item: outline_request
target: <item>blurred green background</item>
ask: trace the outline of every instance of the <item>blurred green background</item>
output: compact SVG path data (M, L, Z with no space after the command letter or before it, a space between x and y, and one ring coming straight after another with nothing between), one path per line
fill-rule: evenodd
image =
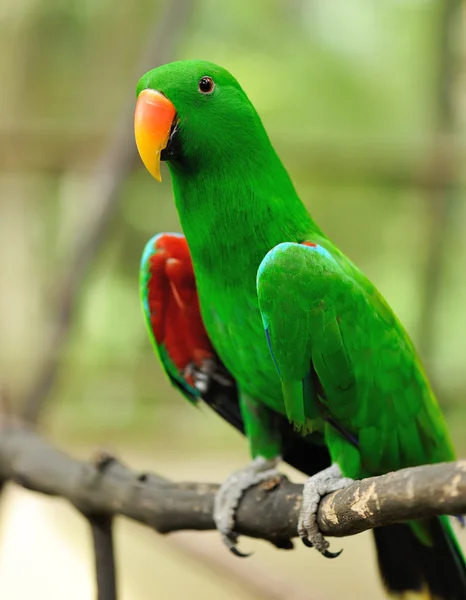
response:
M138 292L138 266L144 244L155 232L180 230L167 170L159 186L136 160L131 132L135 85L143 69L171 59L202 58L222 64L237 77L256 107L299 191L318 223L381 289L415 340L445 410L460 455L466 454L466 201L466 6L461 0L254 0L219 3L212 0L116 3L103 0L0 0L0 384L14 405L41 406L41 425L50 437L76 455L86 457L95 445L112 449L136 468L150 468L169 477L219 481L247 460L246 443L208 409L194 410L170 387L154 356L143 323ZM340 598L381 598L368 535L332 543L346 549L339 561L326 561L304 549L288 554L246 539L242 546L257 548L254 558L242 562L229 557L213 534L181 534L164 539L129 523L117 524L122 599L199 597L206 598ZM92 598L92 562L83 522L59 501L42 500L11 489L0 523L0 594L11 600L27 598L33 588L35 598ZM74 298L68 318L69 294Z

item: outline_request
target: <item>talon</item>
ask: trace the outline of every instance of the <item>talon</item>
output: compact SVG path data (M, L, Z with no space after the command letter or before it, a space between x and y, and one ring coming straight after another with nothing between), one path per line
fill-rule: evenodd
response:
M339 556L342 551L332 553L329 549L329 544L325 539L319 529L317 522L317 512L321 498L327 494L346 487L352 483L351 479L343 477L337 464L335 464L310 478L306 482L303 489L303 496L301 509L298 522L298 533L303 543L307 547L313 547L321 553L325 558L335 558Z
M231 552L236 556L244 558L249 557L252 553L243 553L237 548L238 534L234 532L235 516L238 506L246 490L265 481L278 476L275 467L280 458L277 458L268 460L262 457L257 457L245 468L230 475L220 488L215 498L214 505L214 520L224 543Z
M237 545L239 536L234 532L230 532L226 533L222 533L221 536L222 540L225 545L230 551L233 554L238 557L245 558L250 556L254 553L244 553L238 549Z
M222 540L225 545L235 556L243 558L249 557L253 553L244 553L237 548L238 535L232 532L228 534L222 534Z
M329 558L331 559L336 558L342 553L343 549L341 549L341 550L337 552L333 552L328 550L323 551L322 554L324 557Z
M238 549L236 545L232 545L234 546L229 547L229 550L236 556L241 558L245 558L249 557L254 553L244 553Z

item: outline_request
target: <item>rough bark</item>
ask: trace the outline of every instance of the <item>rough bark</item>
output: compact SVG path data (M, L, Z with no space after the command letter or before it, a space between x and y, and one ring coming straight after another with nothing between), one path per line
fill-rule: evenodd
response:
M102 452L89 464L73 459L51 445L31 430L19 427L0 430L0 478L12 481L30 490L67 499L88 517L122 515L151 527L163 534L180 530L211 530L215 528L212 516L214 495L219 486L210 483L172 482L152 473L136 472L115 458ZM347 488L327 496L321 502L318 514L318 523L324 535L340 537L352 535L379 526L442 514L466 514L466 460L411 468L356 482ZM286 546L285 541L296 536L298 514L301 504L302 485L292 483L285 478L277 479L247 491L237 513L237 530L242 534L267 540L279 546Z

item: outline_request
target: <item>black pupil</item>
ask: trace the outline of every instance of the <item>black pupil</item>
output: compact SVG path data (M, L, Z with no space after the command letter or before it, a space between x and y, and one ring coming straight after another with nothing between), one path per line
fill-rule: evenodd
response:
M203 77L199 82L199 87L200 91L206 93L212 91L213 85L213 81L208 77Z

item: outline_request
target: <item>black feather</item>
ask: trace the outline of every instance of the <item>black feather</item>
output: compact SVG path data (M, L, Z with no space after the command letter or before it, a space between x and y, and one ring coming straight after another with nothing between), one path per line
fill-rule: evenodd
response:
M390 592L396 594L407 590L418 591L428 589L433 598L440 600L466 600L466 569L463 556L440 518L433 518L426 522L433 542L432 546L426 546L422 544L408 525L402 524L397 524L379 528L373 531L376 543L379 566L384 584Z
M328 467L331 463L328 451L321 434L303 435L298 433L286 417L278 413L274 413L281 433L282 443L283 460L298 470L310 476ZM236 384L232 380L231 385L225 386L216 381L212 380L209 385L208 390L203 396L203 400L220 416L244 434L244 424L240 409Z

